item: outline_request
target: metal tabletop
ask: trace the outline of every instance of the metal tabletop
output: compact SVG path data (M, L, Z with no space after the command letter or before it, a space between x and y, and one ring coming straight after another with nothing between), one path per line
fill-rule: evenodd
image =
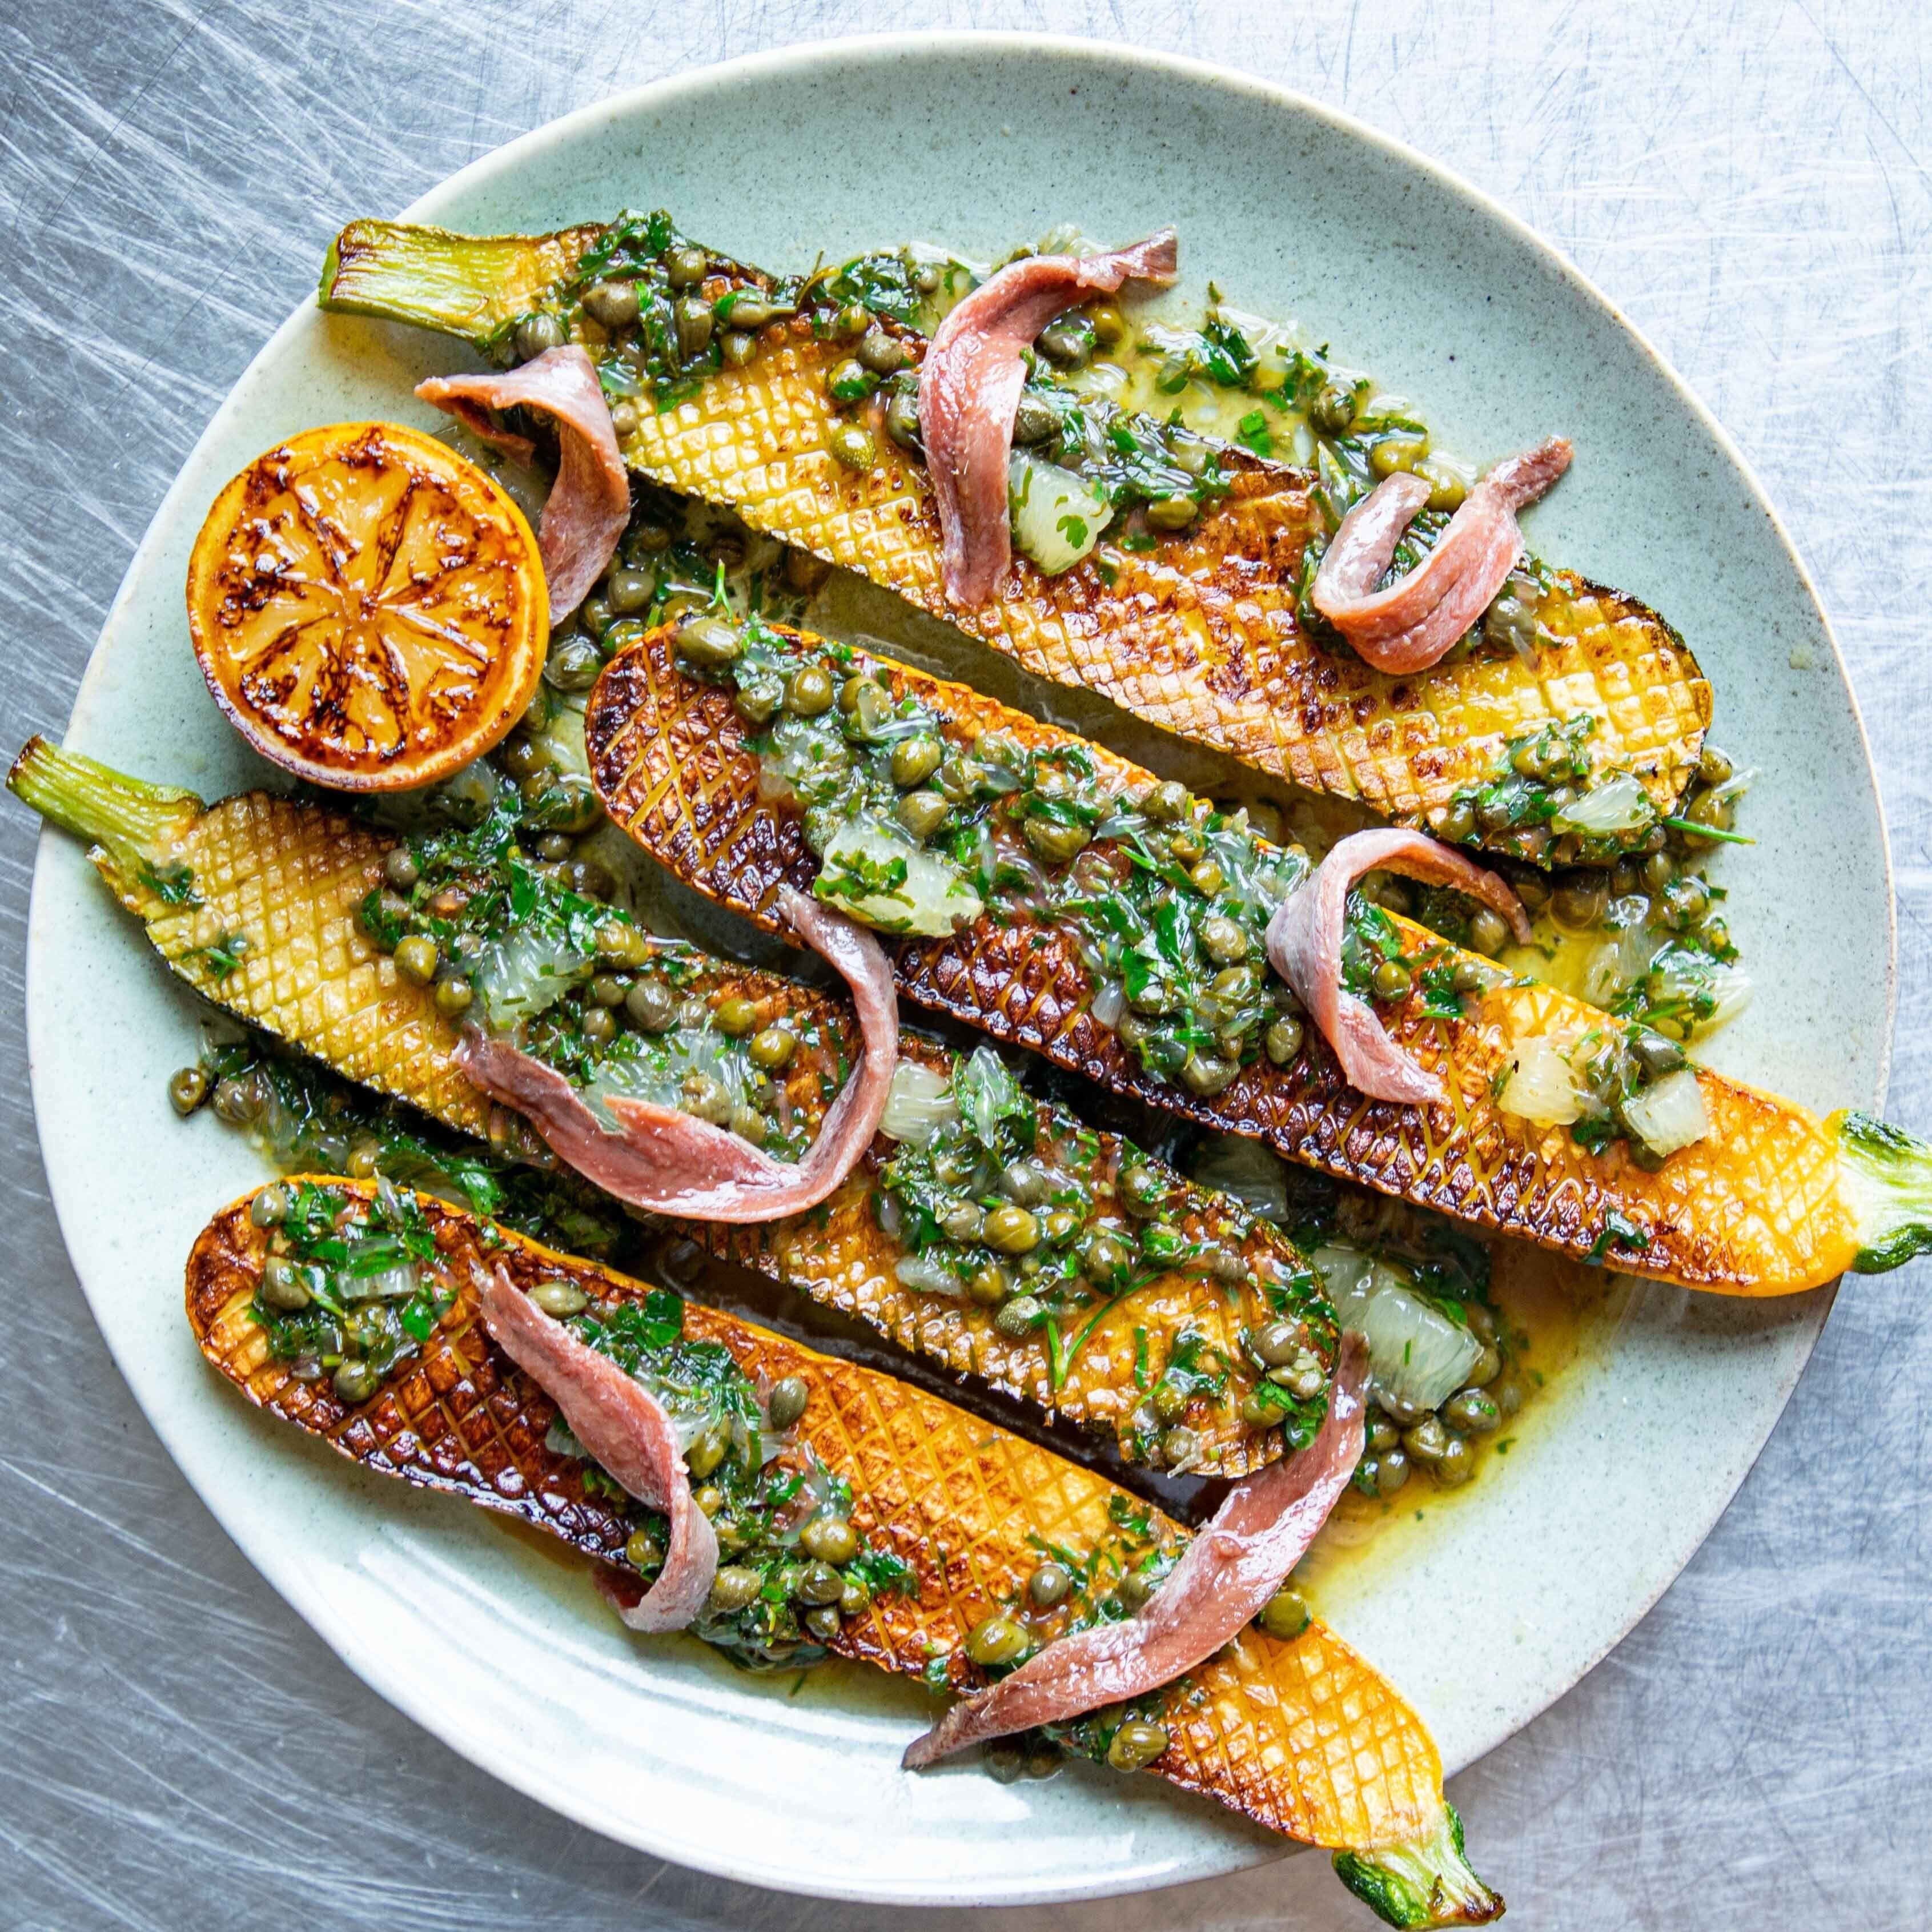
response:
M1444 0L1406 6L926 0L920 6L694 0L333 0L327 8L241 0L44 0L0 16L0 602L7 657L0 745L62 725L106 609L153 508L208 418L271 329L310 286L326 240L349 213L395 208L478 154L575 106L694 64L802 38L924 26L1040 27L1132 40L1240 66L1346 110L1456 169L1557 242L1684 373L1736 439L1791 524L1850 660L1878 759L1898 868L1902 977L1890 1115L1932 1129L1931 760L1924 613L1932 586L1932 398L1924 372L1932 294L1932 8L1769 0L1693 9L1619 0ZM0 1118L9 1219L0 1346L0 1923L25 1928L254 1928L289 1916L333 1928L679 1927L867 1932L908 1915L792 1899L688 1874L577 1829L464 1763L363 1688L242 1559L175 1471L112 1367L73 1277L48 1202L26 1087L20 980L33 824L10 800L0 812ZM1926 1267L1848 1283L1786 1417L1725 1520L1662 1603L1606 1663L1452 1790L1517 1923L1549 1928L1905 1928L1932 1907L1928 1385L1932 1350ZM990 1932L1367 1924L1312 1856L1184 1890L1075 1906L929 1916Z

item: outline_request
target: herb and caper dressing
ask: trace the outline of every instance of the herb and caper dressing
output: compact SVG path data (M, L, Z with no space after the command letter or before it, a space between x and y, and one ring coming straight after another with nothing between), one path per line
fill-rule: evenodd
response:
M1125 1142L1104 1142L1061 1109L1033 1100L990 1048L979 1048L944 1081L925 1066L902 1065L885 1128L900 1146L879 1172L872 1210L880 1228L903 1252L894 1270L901 1286L991 1309L999 1334L1017 1342L1037 1336L1047 1352L1049 1398L1059 1396L1096 1332L1126 1298L1174 1275L1195 1276L1242 1311L1232 1335L1217 1324L1212 1336L1194 1322L1136 1331L1131 1408L1114 1425L1124 1456L1178 1472L1214 1467L1233 1418L1247 1430L1282 1428L1291 1450L1311 1440L1324 1411L1336 1331L1316 1279L1290 1246L1256 1238L1255 1222L1234 1200L1199 1194Z
M531 1298L569 1324L578 1339L616 1362L662 1404L676 1430L698 1506L711 1521L721 1558L708 1603L690 1628L698 1637L751 1668L797 1667L819 1660L846 1618L865 1614L874 1598L912 1586L911 1568L889 1550L873 1545L854 1522L851 1486L824 1465L797 1432L812 1402L812 1384L800 1377L783 1378L762 1390L722 1344L685 1335L682 1300L667 1289L652 1290L644 1300L591 1302L574 1281L560 1282L550 1304L539 1284ZM629 1508L633 1526L624 1557L649 1583L664 1564L667 1526L662 1514L630 1499L596 1474ZM568 1456L584 1452L562 1422L554 1425L548 1447Z
M255 1196L250 1217L265 1232L267 1252L250 1312L266 1332L270 1354L302 1382L329 1380L337 1399L351 1407L368 1401L422 1346L455 1300L455 1288L439 1262L435 1240L418 1205L382 1178L369 1201L323 1184L300 1181L271 1186Z

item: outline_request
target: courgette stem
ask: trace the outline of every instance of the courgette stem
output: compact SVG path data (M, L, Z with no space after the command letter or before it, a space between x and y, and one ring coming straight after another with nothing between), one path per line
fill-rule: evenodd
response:
M1843 1190L1854 1210L1858 1248L1852 1268L1862 1274L1886 1272L1932 1250L1932 1147L1898 1127L1859 1112L1845 1111L1832 1115L1826 1124L1838 1137Z
M464 338L480 349L490 344L508 323L536 307L544 293L567 272L596 230L584 228L544 236L470 236L441 229L360 220L345 227L328 247L318 288L318 303L326 310L412 324Z
M1447 1802L1432 1832L1413 1840L1364 1852L1342 1851L1334 1855L1333 1867L1343 1885L1386 1923L1407 1932L1426 1928L1487 1924L1503 1916L1504 1900L1479 1879L1464 1857L1464 1830L1458 1813Z
M8 788L49 821L69 832L130 857L162 854L206 809L202 800L190 791L134 778L36 735L20 752L7 778Z

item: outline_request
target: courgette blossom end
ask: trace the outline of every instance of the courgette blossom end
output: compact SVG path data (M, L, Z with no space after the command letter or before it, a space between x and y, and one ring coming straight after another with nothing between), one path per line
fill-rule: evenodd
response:
M1406 1932L1426 1928L1489 1924L1502 1916L1505 1902L1476 1875L1464 1856L1464 1832L1460 1815L1446 1802L1432 1832L1418 1838L1365 1852L1342 1850L1334 1855L1333 1867L1344 1886L1387 1924Z
M1832 1116L1826 1125L1837 1136L1844 1190L1854 1210L1858 1248L1852 1268L1861 1274L1884 1273L1932 1250L1932 1147L1894 1126L1860 1112L1843 1111Z

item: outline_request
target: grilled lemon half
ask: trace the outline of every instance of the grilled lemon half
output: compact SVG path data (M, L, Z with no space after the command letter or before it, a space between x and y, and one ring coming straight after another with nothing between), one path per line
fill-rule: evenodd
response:
M267 451L225 486L194 545L186 591L196 656L214 698L249 742L271 761L318 784L355 791L402 789L443 778L496 745L527 706L541 674L548 644L547 590L536 538L517 506L490 478L440 441L395 424L359 422L309 430Z

